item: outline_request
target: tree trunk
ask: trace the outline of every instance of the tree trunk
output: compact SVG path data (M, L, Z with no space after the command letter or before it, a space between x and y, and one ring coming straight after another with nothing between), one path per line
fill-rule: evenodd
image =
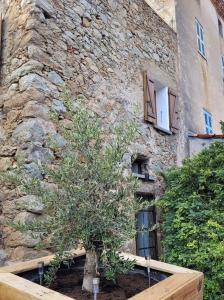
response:
M96 277L97 269L97 263L98 265L97 259L97 255L95 250L87 250L86 253L86 257L84 269L84 273L82 289L91 293L93 292L93 278Z

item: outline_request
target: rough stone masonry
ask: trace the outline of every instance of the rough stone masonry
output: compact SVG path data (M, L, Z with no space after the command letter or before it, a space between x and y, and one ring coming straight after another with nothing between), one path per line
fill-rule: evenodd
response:
M51 134L60 147L64 147L65 142L49 118L49 112L54 111L60 114L62 123L70 125L65 116L65 108L60 98L63 84L71 91L74 99L80 94L84 95L88 100L89 107L101 117L106 129L124 119L131 118L134 108L138 106L138 115L141 122L140 130L141 136L138 141L131 146L130 155L127 159L131 160L131 152L147 157L149 174L156 177L157 172L175 164L176 160L178 135L170 135L156 129L148 123L144 123L143 84L142 72L149 69L154 80L177 91L177 44L175 32L142 0L1 0L0 9L3 18L2 27L0 102L0 170L5 170L16 165L18 157L22 154L26 158L25 165L28 175L42 178L39 163L54 160L54 154L47 146L46 135ZM45 209L34 195L20 195L5 185L0 187L0 207L1 245L0 258L1 264L7 259L27 259L46 254L33 249L40 239L27 234L22 234L7 226L7 222L15 220L25 222L41 217ZM154 183L142 183L142 191L158 196L161 191L158 181ZM24 209L19 209L21 203Z

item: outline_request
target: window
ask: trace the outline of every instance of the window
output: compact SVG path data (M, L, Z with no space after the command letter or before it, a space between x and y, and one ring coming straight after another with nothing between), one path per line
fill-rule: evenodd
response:
M135 174L139 175L143 175L144 173L144 172L146 161L142 159L139 158L135 160L132 164L132 172Z
M146 157L142 156L139 155L132 163L132 172L133 176L134 176L145 181L154 181L155 179L153 177L149 176L149 173L147 167L148 159Z
M222 77L224 81L224 54L221 59L222 67Z
M211 113L207 112L208 111L204 111L205 128L205 132L208 134L212 134L213 133L212 124L212 117Z
M222 22L218 17L218 23L219 33L222 38L223 36L223 29Z
M157 126L168 131L170 130L170 125L169 106L169 102L168 87L163 87L165 88L160 89L157 91L156 92L156 101L157 119Z
M201 55L205 58L205 46L204 35L204 31L202 26L196 18L196 24L197 38L198 50Z
M177 133L179 129L179 122L178 103L178 99L176 95L170 89L159 82L154 83L150 76L149 72L144 72L144 117L145 121L153 124L155 128L163 131L169 134Z
M137 229L136 244L137 255L140 256L145 257L149 257L149 256L153 259L158 259L158 245L156 223L157 223L156 210L154 206L148 208L146 208L138 212L136 216ZM141 198L144 202L149 202L153 201L154 196L147 194L137 194L136 196Z

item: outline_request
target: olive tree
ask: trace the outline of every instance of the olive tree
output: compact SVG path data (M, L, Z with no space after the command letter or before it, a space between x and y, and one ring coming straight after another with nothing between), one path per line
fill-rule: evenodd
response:
M135 236L135 213L140 208L134 195L137 187L137 181L132 177L131 172L125 172L126 167L123 158L128 149L129 145L136 135L137 129L136 125L124 124L117 126L105 131L100 119L97 115L90 111L85 104L85 100L72 101L70 96L66 95L63 100L66 107L69 126L62 126L58 115L54 114L53 119L66 142L66 146L62 149L57 146L52 139L47 142L49 146L54 152L57 159L50 164L41 165L44 181L50 182L54 188L48 189L42 180L27 177L22 163L18 164L18 168L8 173L8 180L12 181L25 193L38 196L45 206L46 217L30 224L15 224L16 229L41 233L43 240L42 247L46 238L55 252L56 256L46 277L48 281L52 279L61 262L65 257L65 253L81 244L86 249L86 260L84 269L83 290L92 291L92 280L98 273L98 261L103 265L104 275L110 279L114 279L117 273L124 272L133 266L133 262L126 261L119 256L119 250L124 243Z

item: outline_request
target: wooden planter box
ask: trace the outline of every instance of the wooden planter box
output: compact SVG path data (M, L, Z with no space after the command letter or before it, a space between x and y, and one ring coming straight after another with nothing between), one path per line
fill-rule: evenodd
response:
M129 300L203 300L203 273L172 265L153 260L151 260L150 265L151 269L172 274L171 276L131 298ZM39 261L44 261L45 265L49 264L53 257L54 256L48 256L40 259L36 259L0 268L0 300L71 300L71 298L54 291L31 282L16 275L23 272L35 269ZM123 253L122 256L136 261L136 265L147 267L145 259L134 255ZM77 250L73 252L75 256L81 256L85 254L85 250Z

